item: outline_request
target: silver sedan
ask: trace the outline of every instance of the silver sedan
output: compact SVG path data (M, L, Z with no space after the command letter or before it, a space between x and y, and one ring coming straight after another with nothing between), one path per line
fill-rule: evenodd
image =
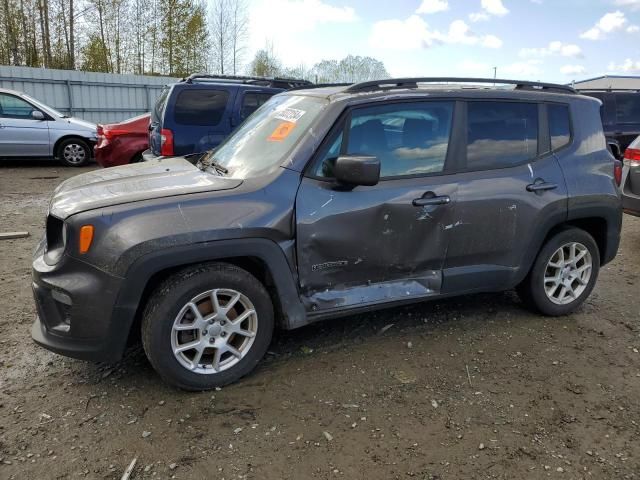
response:
M69 117L21 92L5 89L0 89L0 158L56 158L66 165L71 166L82 166L90 160L92 153L92 148L97 139L96 125L80 119Z

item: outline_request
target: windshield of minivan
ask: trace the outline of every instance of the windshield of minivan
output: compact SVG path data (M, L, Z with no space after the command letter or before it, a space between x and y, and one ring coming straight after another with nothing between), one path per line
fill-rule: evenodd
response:
M290 95L277 95L268 101L248 118L235 133L205 158L203 162L214 162L228 171L228 175L235 178L246 178L279 165L285 157L298 142L328 102L321 98Z

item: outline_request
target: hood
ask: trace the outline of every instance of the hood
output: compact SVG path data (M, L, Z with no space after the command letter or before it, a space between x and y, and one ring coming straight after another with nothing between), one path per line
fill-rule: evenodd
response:
M95 133L98 125L78 118L72 117L68 118L64 118L63 120L74 126L91 131Z
M74 214L98 208L157 198L213 191L228 190L238 187L243 181L222 177L202 171L182 157L173 157L155 161L138 163L98 170L73 177L60 184L54 192L49 205L49 213L54 216L63 220Z

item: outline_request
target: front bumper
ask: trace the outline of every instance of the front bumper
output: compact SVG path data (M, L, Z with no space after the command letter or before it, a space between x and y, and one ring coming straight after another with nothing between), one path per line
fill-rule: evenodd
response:
M31 330L32 338L37 344L58 354L80 359L103 362L110 362L118 360L124 352L128 338L131 312L126 312L116 306L117 296L122 280L76 259L66 255L53 267L46 264L43 259L42 254L38 253L34 259L32 272L33 280L32 287L38 315Z

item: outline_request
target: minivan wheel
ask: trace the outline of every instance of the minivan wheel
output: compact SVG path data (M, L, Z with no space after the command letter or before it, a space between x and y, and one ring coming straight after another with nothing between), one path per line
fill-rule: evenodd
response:
M547 315L556 316L569 314L579 307L590 294L594 287L598 276L600 264L600 257L598 247L593 238L586 232L577 228L570 228L561 231L551 238L542 248L529 274L518 288L518 292L524 303Z
M78 167L86 165L90 158L90 148L86 142L77 138L70 138L62 141L57 147L56 156L65 166Z
M245 270L229 264L218 263L184 270L170 277L155 290L147 303L142 320L142 340L144 349L151 364L163 379L174 386L187 390L205 390L226 385L239 379L251 371L265 354L270 343L274 327L273 308L269 294L259 280Z

